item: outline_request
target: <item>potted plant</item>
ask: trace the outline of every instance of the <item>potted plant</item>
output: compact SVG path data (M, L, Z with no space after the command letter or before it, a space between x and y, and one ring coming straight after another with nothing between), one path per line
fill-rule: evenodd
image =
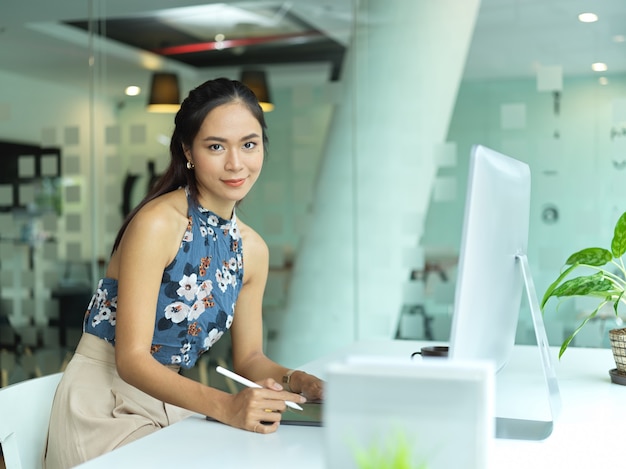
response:
M542 312L549 299L553 297L560 298L575 296L595 297L598 301L597 307L585 317L583 321L563 343L558 354L560 358L578 332L607 304L612 305L615 314L619 319L618 308L621 302L626 304L626 268L622 257L626 251L626 211L620 217L616 223L610 249L595 247L586 248L572 254L565 263L565 268L555 281L548 287L542 299L541 306ZM609 330L609 337L617 368L611 371L611 377L617 382L621 379L621 384L626 384L626 327ZM573 277L573 274L583 271L583 275Z

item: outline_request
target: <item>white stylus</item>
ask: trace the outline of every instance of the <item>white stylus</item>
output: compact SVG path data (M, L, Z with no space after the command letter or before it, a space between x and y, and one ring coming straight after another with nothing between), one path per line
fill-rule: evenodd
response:
M216 371L224 376L228 377L241 384L251 388L262 388L262 386L239 375L220 366L216 366ZM302 411L304 409L296 403L289 401L285 401L285 403L288 407Z

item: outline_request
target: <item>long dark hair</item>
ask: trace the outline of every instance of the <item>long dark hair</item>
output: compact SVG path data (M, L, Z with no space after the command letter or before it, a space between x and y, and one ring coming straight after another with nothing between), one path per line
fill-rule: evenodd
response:
M155 198L184 186L188 186L191 199L198 203L198 190L194 172L186 168L187 162L184 151L184 147L191 148L194 140L206 116L215 108L221 105L240 100L246 106L262 127L264 148L266 148L268 141L264 116L263 112L254 93L246 86L238 81L225 78L217 78L206 82L192 90L182 103L180 108L175 117L175 125L170 144L170 164L166 171L157 181L146 196L128 215L124 221L116 237L111 253L115 252L119 245L123 235L131 220L143 206Z

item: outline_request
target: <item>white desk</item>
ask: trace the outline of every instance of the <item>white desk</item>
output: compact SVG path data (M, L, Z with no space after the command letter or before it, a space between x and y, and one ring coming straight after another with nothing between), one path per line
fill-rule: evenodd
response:
M626 387L611 383L608 371L615 367L610 350L569 348L560 362L555 362L562 400L562 412L550 437L542 441L494 440L491 469L510 468L585 468L622 467L623 430L621 426L626 420ZM235 429L219 423L209 422L200 416L194 416L85 464L83 468L170 467L201 468L215 467L269 469L284 468L319 469L324 467L323 428L283 426L274 434L262 435ZM517 346L510 362L497 385L499 391L505 390L515 395L513 401L526 413L529 409L541 413L547 405L547 397L543 397L543 387L539 355L535 347ZM419 349L423 342L410 341L359 342L328 357L312 362L301 368L324 377L325 364L348 354L403 356ZM511 405L504 400L497 405Z

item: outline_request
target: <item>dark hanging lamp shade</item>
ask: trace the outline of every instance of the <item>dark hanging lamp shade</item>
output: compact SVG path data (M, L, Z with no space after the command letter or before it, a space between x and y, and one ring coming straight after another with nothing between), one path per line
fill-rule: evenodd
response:
M264 71L256 70L243 70L241 74L241 79L240 81L253 91L257 98L261 107L265 113L274 110L274 105L271 101L271 99L266 74Z
M178 78L175 73L161 72L155 72L152 77L149 100L147 108L149 112L173 113L177 112L180 107L180 96Z

